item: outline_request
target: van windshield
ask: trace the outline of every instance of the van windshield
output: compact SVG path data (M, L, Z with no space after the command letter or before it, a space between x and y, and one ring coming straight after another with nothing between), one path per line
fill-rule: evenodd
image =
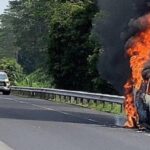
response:
M0 74L0 80L4 80L8 78L6 74Z

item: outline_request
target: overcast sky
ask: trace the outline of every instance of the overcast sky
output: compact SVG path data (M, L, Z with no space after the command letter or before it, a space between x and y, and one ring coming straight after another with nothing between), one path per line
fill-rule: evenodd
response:
M5 10L7 8L8 2L10 0L0 0L0 14L4 12L4 8Z

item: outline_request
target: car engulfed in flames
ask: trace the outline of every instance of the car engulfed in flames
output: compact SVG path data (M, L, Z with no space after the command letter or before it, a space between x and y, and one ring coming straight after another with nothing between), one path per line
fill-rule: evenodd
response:
M124 105L125 111L127 118L127 120L125 124L125 127L132 128L136 128L149 127L150 125L150 13L147 14L139 18L134 22L139 25L140 28L138 33L136 33L133 37L129 39L126 45L126 49L129 60L131 71L130 76L124 87L125 89L125 100Z
M138 89L133 88L132 95L129 96L128 99L131 98L132 103L130 110L129 114L127 115L128 117L126 124L125 122L125 127L130 128L148 129L150 129L150 78L149 80L145 80L142 84L140 88L140 89L136 90ZM125 105L127 105L126 103Z

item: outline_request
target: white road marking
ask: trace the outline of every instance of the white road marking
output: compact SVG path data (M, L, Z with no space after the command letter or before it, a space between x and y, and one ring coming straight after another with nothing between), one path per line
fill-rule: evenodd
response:
M28 102L18 101L17 102L24 104L30 104Z
M97 123L99 122L93 119L88 119L88 120L93 122Z
M88 118L90 119L88 119L80 117L77 116L63 111L59 111L54 109L42 106L34 104L30 104L30 103L17 100L15 100L11 98L3 98L9 100L10 100L24 104L22 103L27 104L28 104L38 108L41 108L46 110L53 111L66 115L68 115L82 119L90 121L95 123L99 123L99 122L93 119ZM1 149L0 148L0 150L1 150Z
M150 134L145 134L146 136L150 137Z
M4 99L13 101L18 102L20 101L16 100L15 100L11 98L2 98Z
M135 131L138 133L142 133L144 131ZM146 134L145 133L145 135L146 135Z
M33 106L47 110L54 111L56 110L49 108L41 106L34 104L30 104Z
M2 99L13 100L12 98L6 98L2 97L4 98Z
M24 104L30 104L28 102L24 102L19 100L17 100L10 98L2 98L4 99L13 101L18 102Z
M14 150L11 148L3 142L1 140L0 143L0 150Z
M66 112L61 112L60 110L60 113L67 115L72 115Z
M99 123L99 122L93 119L88 118L90 119L88 119L80 117L74 115L63 111L59 111L54 109L42 106L34 104L31 104L32 106L40 108L51 111L54 111L62 114L67 115L74 117L81 118L79 119L84 119L95 123Z

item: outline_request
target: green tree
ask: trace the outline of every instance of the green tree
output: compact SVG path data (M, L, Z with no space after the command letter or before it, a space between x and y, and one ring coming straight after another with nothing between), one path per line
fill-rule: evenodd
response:
M94 17L98 11L95 0L25 0L10 0L9 7L4 14L0 16L1 21L0 32L0 50L2 57L4 56L16 58L17 62L22 66L24 71L27 75L27 78L32 84L34 79L34 85L38 85L38 87L41 83L45 83L43 85L49 86L49 84L58 88L76 90L92 91L97 92L112 93L114 90L107 82L102 80L97 70L97 63L98 59L101 49L101 45L98 44L91 32L92 28L92 22ZM25 79L22 83L27 79Z
M9 10L8 10L11 15L13 19L12 20L13 33L14 33L16 37L16 41L15 44L19 47L18 58L18 62L22 65L25 72L30 73L41 67L41 65L45 66L47 58L47 48L48 30L48 26L47 22L48 22L45 16L47 11L48 11L48 6L47 4L48 0L47 1L39 0L33 0L35 1L29 0L21 0L19 1L10 1L10 6Z
M60 2L56 3L55 7L53 8L53 12L50 19L51 20L50 25L50 39L49 46L50 68L50 72L54 78L54 82L57 88L61 88L79 90L89 90L89 89L91 82L91 78L89 78L88 63L89 63L87 59L93 52L93 48L90 43L89 38L92 27L92 19L97 11L97 10L96 6L94 2L90 0L84 0L86 1L69 2L71 1Z
M22 71L22 67L17 63L15 59L6 58L2 58L1 60L0 58L0 70L2 70L6 72L7 72L7 73L12 84L16 84L16 82L19 82L22 78L23 73Z
M0 27L0 58L6 57L13 58L17 58L18 47L15 45L16 39L15 35L13 31L12 21L13 19L10 14L4 14L0 15L1 26Z

